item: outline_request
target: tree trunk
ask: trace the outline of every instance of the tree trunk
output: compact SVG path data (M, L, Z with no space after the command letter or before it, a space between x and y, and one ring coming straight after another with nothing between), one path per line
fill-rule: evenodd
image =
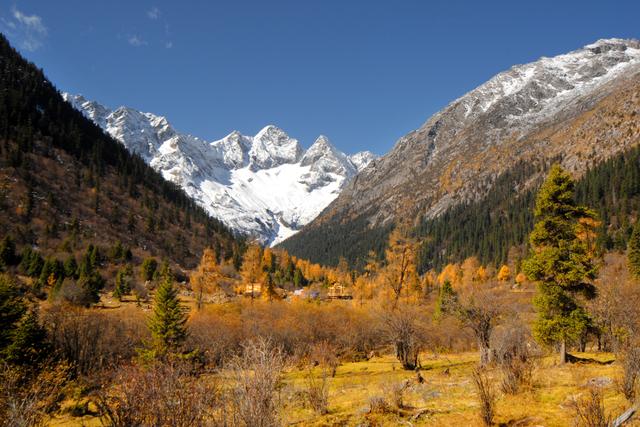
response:
M409 344L402 341L396 341L396 354L399 361L401 362L403 369L408 370L414 370L417 366L417 351Z
M563 339L560 344L560 364L565 364L566 362L567 355L566 350L566 341Z
M478 340L478 344L480 355L480 365L484 367L485 366L491 362L491 354L490 347L487 343L482 340Z

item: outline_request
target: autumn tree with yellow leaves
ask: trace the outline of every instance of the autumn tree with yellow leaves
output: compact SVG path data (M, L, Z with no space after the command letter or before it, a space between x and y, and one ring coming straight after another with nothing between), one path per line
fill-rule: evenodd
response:
M409 287L418 283L416 268L416 246L414 240L408 237L397 228L390 234L388 246L385 252L385 264L381 273L385 284L393 293L393 307L397 306L399 300L403 293L408 293Z
M262 266L262 250L260 246L256 244L250 244L247 249L244 255L240 271L240 274L245 285L250 285L251 289L251 298L254 298L255 287L256 283L262 285L264 277L264 272Z
M212 248L206 248L203 253L200 263L197 269L192 275L190 280L196 303L196 307L199 311L201 309L204 301L204 294L213 292L218 288L221 275L217 255Z
M498 281L502 282L506 282L510 280L511 278L511 273L510 268L506 265L502 265L499 270L497 276Z

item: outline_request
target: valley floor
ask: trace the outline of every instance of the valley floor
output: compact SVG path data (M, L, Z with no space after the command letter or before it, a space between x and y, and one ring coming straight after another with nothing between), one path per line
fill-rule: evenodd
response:
M329 377L329 414L317 415L305 403L304 392L307 388L308 371L293 369L286 372L280 394L283 409L282 414L285 425L312 426L450 426L480 426L479 405L471 376L478 359L478 353L444 354L425 353L421 357L422 366L419 372L424 381L419 384L416 372L403 371L393 355L374 357L367 361L340 364L333 378ZM598 364L614 359L613 355L606 353L580 353L579 357L592 358L593 362L559 366L551 356L537 361L532 387L514 396L499 393L495 420L497 425L520 426L573 426L575 421L574 399L586 395L589 384L600 384L604 391L604 405L608 414L614 418L629 407L616 385L621 373L619 364ZM394 409L381 413L370 413L370 402L377 397L392 400L393 389L407 380L407 385L402 409ZM100 425L98 420L90 417L74 418L64 416L51 420L50 426ZM490 370L490 375L497 390L499 389L500 373L496 370ZM640 426L640 421L631 421L630 426ZM314 376L319 377L319 368L315 368Z

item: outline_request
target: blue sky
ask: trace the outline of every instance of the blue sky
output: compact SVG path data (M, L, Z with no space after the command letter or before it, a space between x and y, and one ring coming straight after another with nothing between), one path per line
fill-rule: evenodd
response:
M426 1L302 1L171 1L3 0L0 4L0 29L27 58L39 65L60 89L81 94L112 107L124 105L166 116L177 129L212 141L236 129L251 135L267 124L274 123L308 147L319 134L326 134L336 146L349 153L367 149L383 155L400 136L417 127L446 104L510 66L573 50L603 37L640 38L640 1L634 0Z

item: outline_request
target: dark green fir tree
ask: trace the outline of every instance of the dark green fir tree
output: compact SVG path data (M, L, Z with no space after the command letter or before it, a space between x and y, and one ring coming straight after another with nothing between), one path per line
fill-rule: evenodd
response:
M595 297L595 288L592 283L597 274L597 269L586 241L578 237L586 232L583 219L593 219L596 215L588 209L577 205L574 200L575 183L570 174L555 164L538 193L534 211L536 222L529 238L532 250L530 255L523 265L526 275L532 280L537 282L538 288L534 303L538 315L533 327L535 336L542 344L558 346L561 364L566 361L566 346L568 342L577 340L590 324L590 319L580 300L579 296L589 299Z
M178 296L178 291L173 282L171 276L167 275L155 292L153 313L149 320L148 325L152 338L144 355L151 358L165 358L169 355L178 353L182 347L187 337L187 309L180 302Z
M640 279L640 218L636 220L630 239L629 238L628 247L627 259L629 272L634 279Z

